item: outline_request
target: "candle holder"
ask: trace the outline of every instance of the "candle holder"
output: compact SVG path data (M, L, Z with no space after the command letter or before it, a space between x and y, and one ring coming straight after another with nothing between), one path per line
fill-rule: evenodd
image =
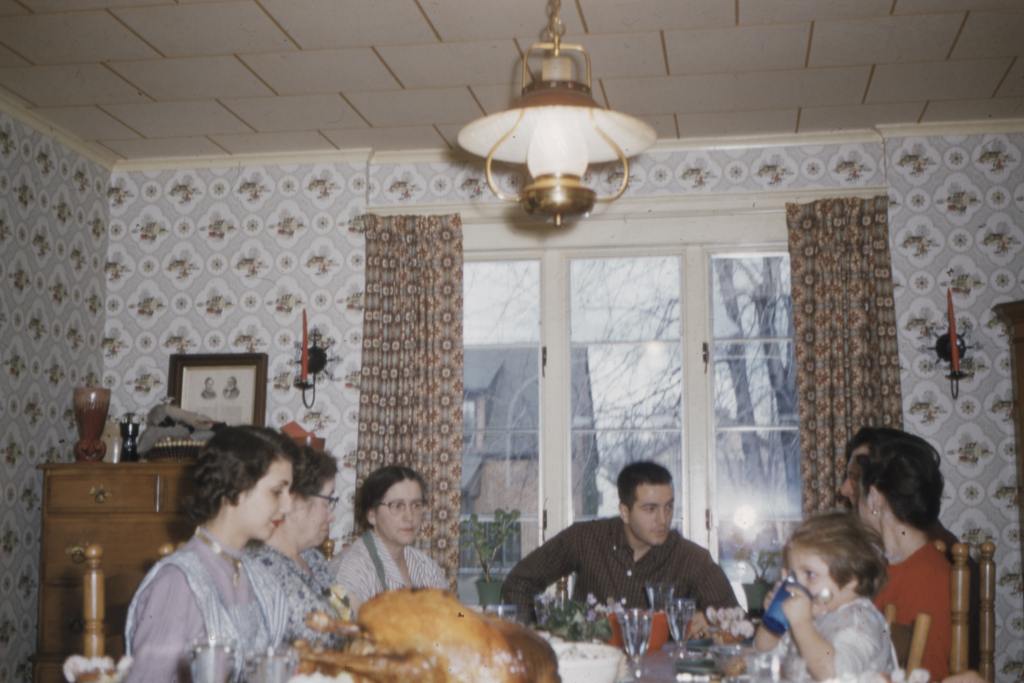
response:
M305 353L305 368L301 367L304 361L299 360L300 372L293 385L302 390L302 401L305 408L311 409L315 403L317 378L325 370L328 360L326 349L320 345L320 334L315 328L309 336L310 347L303 349ZM311 391L309 401L307 404L307 390ZM302 370L309 373L304 378Z
M967 373L958 368L954 370L952 366L953 355L952 350L952 345L950 341L951 335L947 332L936 339L934 350L940 360L946 363L950 363L950 370L946 377L950 382L951 395L954 400L958 399L959 389L959 381L967 377ZM956 335L956 346L958 353L958 361L963 361L968 347L962 335Z

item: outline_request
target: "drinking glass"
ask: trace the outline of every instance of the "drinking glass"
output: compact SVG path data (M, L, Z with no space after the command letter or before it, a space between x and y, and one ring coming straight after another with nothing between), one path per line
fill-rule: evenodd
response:
M255 656L248 663L248 672L246 680L252 683L286 683L294 675L298 662L297 654L292 648L285 646L277 648L270 648L266 651Z
M519 613L518 606L514 604L495 604L487 605L484 609L485 613L493 615L505 620L515 622L519 621L518 615Z
M190 670L192 683L225 683L232 678L234 667L234 660L235 646L234 642L212 638L198 642L191 648Z
M648 646L650 634L652 614L649 610L638 608L626 608L618 616L620 623L625 651L630 660L634 680L641 680L641 668L640 661Z
M650 582L644 585L650 609L656 611L666 611L674 596L674 585L666 582Z
M667 610L668 622L670 631L677 648L681 649L685 649L685 644L688 626L696 611L696 604L695 600L688 598L673 598L670 602Z

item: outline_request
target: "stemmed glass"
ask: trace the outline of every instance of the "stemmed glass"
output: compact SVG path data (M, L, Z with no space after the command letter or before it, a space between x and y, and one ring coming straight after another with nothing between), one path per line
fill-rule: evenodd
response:
M685 650L686 637L689 624L696 611L696 602L689 598L674 598L669 602L667 612L669 628L677 650L681 651Z
M640 680L641 674L640 659L647 649L650 636L651 620L652 615L649 610L638 608L626 608L619 615L623 641L625 651L630 660L634 680Z

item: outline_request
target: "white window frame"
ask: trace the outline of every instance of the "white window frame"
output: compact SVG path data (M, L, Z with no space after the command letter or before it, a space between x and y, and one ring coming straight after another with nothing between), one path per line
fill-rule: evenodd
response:
M547 361L541 384L539 503L547 519L547 528L539 530L544 540L572 523L572 499L568 496L571 464L569 329L565 322L569 315L569 262L576 258L666 255L682 256L683 392L683 470L686 480L704 484L685 488L686 504L679 530L688 538L717 554L716 524L707 525L707 511L713 509L715 479L711 372L705 374L700 345L710 341L710 256L716 253L777 253L787 251L785 212L776 197L772 207L757 210L705 211L649 217L595 216L564 230L463 216L464 259L470 261L533 259L540 262L541 345L547 348ZM686 296L685 292L701 292L701 296ZM545 516L542 512L537 523L541 526Z

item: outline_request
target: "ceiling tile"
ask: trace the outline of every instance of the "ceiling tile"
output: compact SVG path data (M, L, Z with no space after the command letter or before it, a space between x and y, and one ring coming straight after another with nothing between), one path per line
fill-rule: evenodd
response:
M897 0L892 14L915 14L982 10L1019 8L1021 0Z
M892 5L892 0L831 0L825 3L818 0L739 0L739 21L741 25L752 24L785 23L878 16L888 16Z
M316 49L427 42L436 42L436 37L414 2L407 0L263 0L261 4L303 49Z
M509 108L513 101L521 95L521 84L518 78L515 85L472 86L471 90L487 114L495 113ZM479 111L473 116L480 116Z
M582 44L591 57L593 79L616 77L649 76L660 76L667 75L660 33L656 32L593 35L574 35L565 37L565 42ZM521 82L520 72L517 67L514 77L517 84ZM529 44L526 39L520 38L520 44L525 50ZM530 66L534 68L535 60L531 59ZM582 66L579 75L582 77Z
M283 95L327 93L355 90L394 89L400 86L370 48L349 48L337 50L305 51L240 55L241 59L276 92Z
M347 97L352 104L375 128L419 125L426 121L437 123L451 123L466 122L479 116L479 108L466 88L441 88L436 89L360 92L348 93Z
M420 0L420 4L433 26L444 41L467 41L512 38L519 36L530 36L529 42L539 41L548 21L546 3L538 0L511 2L507 0ZM566 2L561 9L561 18L569 34L583 34L583 26L573 3Z
M968 17L952 55L952 59L965 59L1024 55L1024 10L1015 12L972 12Z
M104 12L77 12L71 14L35 15L7 18L0 25L0 41L36 64L65 64L116 59L138 59L158 56L152 49L109 14Z
M335 150L335 146L319 133L314 131L295 131L291 132L282 132L211 136L216 143L233 154L243 154L293 152L328 151Z
M998 98L1009 97L1024 97L1024 59L1018 58L1000 86L996 94Z
M661 115L648 115L637 117L653 127L657 134L658 139L673 139L677 138L676 123L676 116L669 114Z
M399 127L353 130L328 130L322 131L339 149L371 148L381 150L449 149L446 142L431 126L412 126L408 127Z
M175 138L124 140L107 140L101 141L104 145L126 159L152 159L212 155L223 155L225 151L205 137L177 137Z
M446 87L483 84L502 84L518 76L519 53L512 39L499 41L388 46L379 46L378 51L384 61L406 88Z
M2 45L0 45L0 67L21 66L29 66L30 63Z
M111 63L110 67L147 94L157 100L213 99L217 98L271 95L272 91L235 58L226 56L219 57L177 58Z
M167 0L20 0L35 13L45 13L67 11L79 11L89 9L104 9L108 7L121 7L140 6L158 4L167 4Z
M39 115L74 134L83 140L95 140L106 139L110 140L127 139L134 139L140 136L99 108L77 106L75 107L47 108L34 109L33 113Z
M819 22L815 24L810 59L810 66L832 66L875 63L944 60L964 18L959 14L930 15Z
M12 91L5 87L0 86L0 102L8 102L21 107L28 108L32 106L29 102L16 94Z
M866 103L917 101L935 99L973 99L991 96L1009 63L1009 59L898 64L881 64L877 66L867 94Z
M733 74L680 76L642 79L605 79L604 86L612 107L634 114L723 112L748 109L779 109L805 106L859 103L869 74L869 67L843 68L739 73Z
M41 66L8 68L0 69L0 83L37 106L51 106L133 102L146 101L145 95L103 66L88 64L73 66Z
M580 0L584 19L591 33L608 33L659 30L665 28L682 29L735 26L735 6L733 2L718 0L688 0L684 3L677 0Z
M796 69L804 66L808 36L810 25L806 23L774 26L734 27L722 29L705 29L694 31L665 31L665 37L670 73L674 75L775 69Z
M195 102L168 102L110 105L105 108L108 112L145 136L151 138L183 137L198 136L222 133L248 133L253 131L218 103L211 101L199 101Z
M679 138L697 137L764 134L793 133L796 127L797 109L719 112L715 113L678 114Z
M322 128L343 128L366 127L365 123L338 94L327 94L325 95L304 95L281 97L267 97L221 100L225 106L259 132L314 130Z
M879 124L913 123L917 121L924 107L924 101L919 102L817 107L808 107L801 110L799 132L872 128Z
M291 41L255 3L234 1L214 4L176 5L120 9L112 10L118 17L166 56L190 56L223 55L244 52L280 51L295 48Z
M12 0L0 0L0 16L24 15L27 14L27 10L23 7Z
M976 100L938 101L929 103L922 121L930 122L934 121L938 122L956 120L981 120L1011 118L1024 118L1024 97Z

